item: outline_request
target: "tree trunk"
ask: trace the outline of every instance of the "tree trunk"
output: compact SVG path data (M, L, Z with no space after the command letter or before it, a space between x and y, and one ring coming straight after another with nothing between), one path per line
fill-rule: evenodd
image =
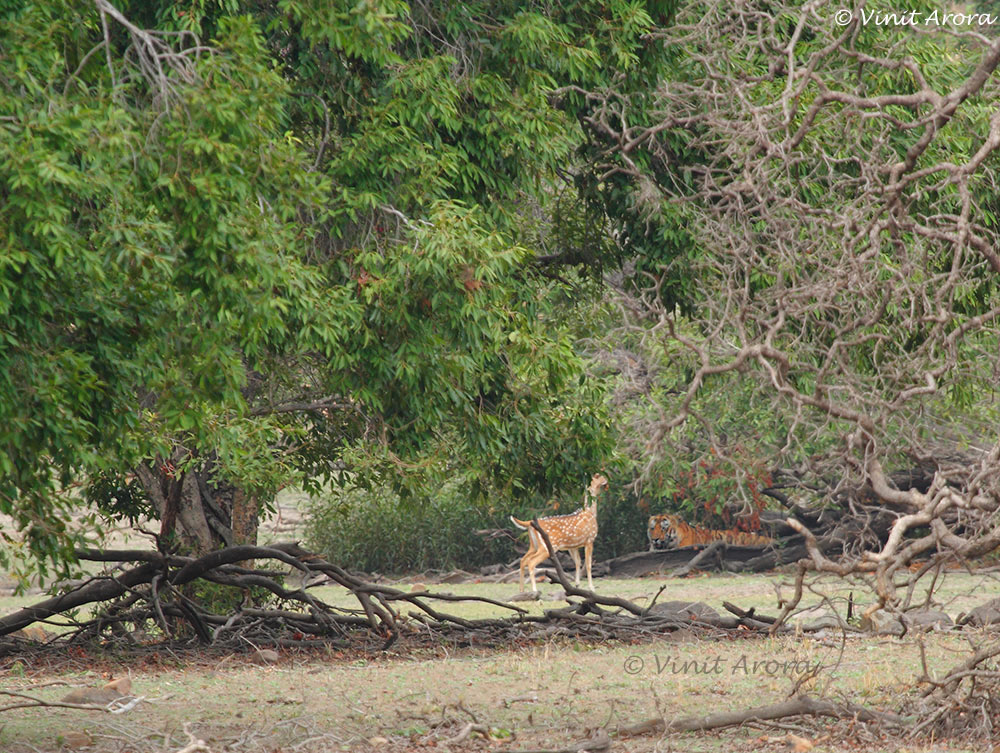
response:
M137 474L161 523L160 536L160 547L170 547L173 541L184 553L200 556L222 547L237 544L256 545L259 511L259 498L234 485L213 479L209 468L180 473L176 468L182 458L177 457L154 464L144 464L137 468Z
M229 506L231 518L232 544L237 545L256 545L259 519L259 504L256 496L248 494L242 489L231 486L232 492L229 496ZM220 496L216 493L216 500Z

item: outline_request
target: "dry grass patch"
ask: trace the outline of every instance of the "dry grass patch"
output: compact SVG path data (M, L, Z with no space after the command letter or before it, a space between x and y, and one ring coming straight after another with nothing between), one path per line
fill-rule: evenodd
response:
M836 635L709 639L683 630L654 640L587 644L557 638L547 642L469 650L443 638L431 648L359 656L331 651L310 653L282 650L275 665L251 664L251 655L175 654L164 648L135 665L135 657L62 651L63 663L53 665L28 655L0 660L4 688L56 701L76 686L104 684L110 677L131 674L135 694L146 697L135 710L118 716L61 709L30 709L6 712L0 720L0 750L15 753L59 750L66 742L81 742L68 733L83 733L96 753L172 753L190 741L184 729L206 741L211 750L253 753L431 749L478 750L558 749L584 737L589 728L617 729L653 717L676 718L765 705L787 699L804 669L820 666L815 677L801 687L814 695L829 695L878 709L893 710L918 691L922 640L932 674L953 666L968 649L968 634L935 633L897 638ZM882 741L865 727L811 720L709 733L670 734L614 739L614 750L643 751L789 750L783 735L794 730L817 742L815 750L965 750L959 742L919 746L912 741ZM661 599L700 599L719 609L723 599L763 611L774 610L774 588L766 577L720 575L680 580L600 580L597 589L634 599L650 598L665 584ZM960 575L946 585L950 611L980 602L968 593L983 586L976 576ZM434 589L501 599L516 592L516 586L472 583L430 587ZM467 617L499 616L501 609L480 603L449 604L449 610ZM325 586L313 591L322 598L347 605L352 597L344 590ZM491 741L473 732L462 742L447 744L470 722L490 731ZM522 603L534 613L562 602ZM839 583L830 582L833 599L847 601Z

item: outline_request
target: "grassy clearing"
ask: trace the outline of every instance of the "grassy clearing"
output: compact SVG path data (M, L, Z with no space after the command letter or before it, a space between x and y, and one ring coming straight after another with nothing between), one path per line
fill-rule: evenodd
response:
M932 673L956 664L967 649L969 634L934 633L903 638L820 636L713 640L684 632L649 641L583 644L563 639L484 650L457 649L444 640L435 649L361 656L332 652L321 655L284 650L275 665L256 666L244 655L176 657L163 650L135 665L132 657L68 655L55 671L37 655L0 659L2 688L57 701L72 687L101 684L110 677L132 673L133 692L149 700L120 717L57 708L7 711L0 720L0 752L55 751L81 731L99 753L175 751L188 742L183 726L209 743L212 751L329 751L374 749L396 751L440 747L472 719L493 729L496 742L475 738L450 746L456 750L560 748L583 736L585 728L625 726L655 716L678 717L780 702L793 687L792 667L823 666L809 690L891 710L917 690L922 639ZM776 613L774 584L790 578L714 574L683 580L598 580L599 592L649 600L665 584L661 599L700 599L721 610L721 600ZM616 751L787 750L783 730L771 727L702 734L675 734L616 740ZM994 580L957 573L946 580L942 593L952 617L978 604L997 591ZM852 743L864 750L956 751L973 749L956 743L918 744L857 738L842 724L815 751L841 750ZM474 584L430 586L434 590L502 599L518 590L516 585ZM504 610L480 603L448 604L448 611L468 617L499 616ZM331 603L353 607L352 597L341 589L324 587L312 591ZM846 604L848 587L830 580L826 591L833 604ZM522 603L533 613L563 602ZM810 724L804 731L816 737L824 725ZM809 594L810 605L820 604L820 595ZM0 613L16 605L4 599Z

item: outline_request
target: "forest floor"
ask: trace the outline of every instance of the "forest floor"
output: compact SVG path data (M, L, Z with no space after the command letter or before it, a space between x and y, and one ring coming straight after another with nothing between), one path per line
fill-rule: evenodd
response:
M528 638L501 646L468 647L449 636L400 642L385 652L361 648L278 649L273 661L264 662L250 645L242 652L157 644L124 653L92 648L38 649L0 658L1 689L55 702L73 690L97 687L115 678L130 677L133 695L143 698L132 710L118 714L47 707L10 710L0 714L0 752L21 753L74 749L104 753L176 753L198 738L206 745L190 751L266 753L341 751L489 750L494 751L563 750L600 728L611 734L613 751L720 751L813 749L817 751L984 751L982 744L889 738L863 724L806 719L754 724L718 732L617 736L618 730L654 717L672 719L783 702L795 688L799 669L818 667L816 677L797 689L890 712L921 691L922 650L932 676L958 663L972 642L992 640L980 631L912 633L904 637L829 634L765 637L731 631L724 637L683 630L657 637L637 636L635 641L582 642L554 635L548 639ZM666 585L671 599L700 600L718 608L722 599L774 612L774 583L784 576L703 575L682 580L640 579L595 582L596 590L641 600ZM951 612L976 602L986 583L981 576L957 574L947 583ZM517 585L463 584L447 586L454 593L495 597ZM315 595L335 603L351 597L325 585ZM453 611L475 616L492 607L462 602ZM554 604L534 602L527 605L533 612Z
M997 635L968 629L893 636L826 631L770 637L748 631L637 633L634 640L580 641L552 631L497 645L464 641L456 634L431 634L413 624L412 632L385 652L369 641L337 648L280 648L267 659L250 644L238 650L156 642L127 651L91 646L34 646L0 659L0 707L15 705L17 692L51 703L125 677L139 703L121 714L47 706L0 711L0 752L27 753L72 750L103 753L324 753L328 751L568 751L599 729L609 733L611 751L879 751L919 753L992 750L981 742L899 737L855 721L794 717L711 732L624 734L625 728L653 718L674 719L777 704L796 692L856 703L873 710L896 711L922 692L924 671L935 677L965 659L971 646L997 641ZM722 601L777 615L777 599L789 596L793 578L789 572L760 575L700 574L686 578L595 579L598 593L625 597L641 605L657 600L703 601L723 613ZM1000 592L997 573L950 573L936 594L935 605L956 618ZM850 597L859 613L865 603L855 589L831 577L806 596L798 621L806 622L833 608L843 613ZM438 583L432 577L416 576L399 581L399 587L505 600L517 593L517 584L462 582ZM263 540L296 538L301 522L293 501L262 527ZM502 608L479 602L459 602L439 608L466 618L507 616ZM545 600L517 604L533 614L564 605L558 586L544 584ZM353 596L342 588L323 584L311 592L328 603L350 607ZM0 598L0 616L40 599L37 595ZM815 677L800 684L802 669L815 670Z

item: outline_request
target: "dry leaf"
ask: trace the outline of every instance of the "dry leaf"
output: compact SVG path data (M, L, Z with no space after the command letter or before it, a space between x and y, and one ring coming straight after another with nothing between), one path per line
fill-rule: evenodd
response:
M790 748L795 753L805 753L814 747L813 743L809 739L789 733L785 739Z

